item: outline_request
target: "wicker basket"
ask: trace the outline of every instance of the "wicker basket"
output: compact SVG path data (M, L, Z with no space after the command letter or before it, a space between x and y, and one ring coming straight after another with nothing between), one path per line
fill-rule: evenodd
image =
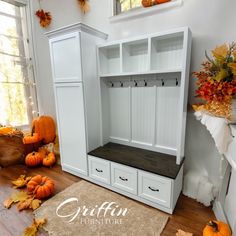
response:
M23 133L19 131L18 131L13 134L10 135L6 134L3 135L2 133L0 136L0 166L4 167L17 164L23 163L24 159L24 151L25 153L24 145L22 140L23 136Z

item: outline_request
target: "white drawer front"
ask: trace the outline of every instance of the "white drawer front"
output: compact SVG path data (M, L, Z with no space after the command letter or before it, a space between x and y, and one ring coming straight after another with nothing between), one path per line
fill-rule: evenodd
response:
M89 164L89 176L94 179L107 184L110 184L110 162L102 159L91 156L88 156Z
M111 167L112 183L113 186L125 191L136 195L137 193L137 170L133 168L118 164L114 163L111 163Z
M138 194L141 197L161 205L167 207L172 207L170 206L171 198L171 190L172 180L153 174L148 173L143 171L139 171L138 174L139 189Z

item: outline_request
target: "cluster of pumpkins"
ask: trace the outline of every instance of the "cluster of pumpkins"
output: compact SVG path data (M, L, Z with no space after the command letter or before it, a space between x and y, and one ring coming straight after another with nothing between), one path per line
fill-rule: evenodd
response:
M41 116L33 120L31 134L29 135L24 136L23 141L24 145L33 145L36 143L40 142L45 145L51 143L55 140L56 134L56 128L55 123L52 117L48 116ZM39 147L38 151L32 151L34 152L28 154L25 159L25 164L30 167L33 167L41 165L41 164L48 167L52 166L56 161L55 155L52 150L50 151L44 146L40 148Z
M45 148L40 148L38 152L33 152L28 154L25 159L25 164L29 167L35 167L41 165L48 167L50 167L55 164L56 160L55 154L52 152L47 152L49 151Z
M172 0L142 0L142 3L143 7L149 7L154 5L159 4L165 3L170 1Z

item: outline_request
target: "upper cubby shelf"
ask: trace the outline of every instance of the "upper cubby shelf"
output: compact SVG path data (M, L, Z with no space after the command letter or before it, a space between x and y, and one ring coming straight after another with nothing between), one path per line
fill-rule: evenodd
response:
M151 74L156 74L169 73L182 72L184 68L184 62L187 48L185 48L184 41L188 37L189 29L186 27L181 28L137 38L130 40L124 40L113 43L109 43L98 47L99 69L99 77L105 77L134 75Z
M120 51L120 45L118 44L116 45L112 45L105 47L103 47L99 48L99 54L100 70L100 74L118 74L121 72L121 68Z

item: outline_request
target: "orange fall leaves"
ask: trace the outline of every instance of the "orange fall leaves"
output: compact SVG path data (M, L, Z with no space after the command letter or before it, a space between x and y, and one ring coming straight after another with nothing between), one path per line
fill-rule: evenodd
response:
M50 12L46 12L42 9L37 11L36 11L35 15L39 18L40 22L40 25L44 28L48 27L51 23L52 19L51 13Z

